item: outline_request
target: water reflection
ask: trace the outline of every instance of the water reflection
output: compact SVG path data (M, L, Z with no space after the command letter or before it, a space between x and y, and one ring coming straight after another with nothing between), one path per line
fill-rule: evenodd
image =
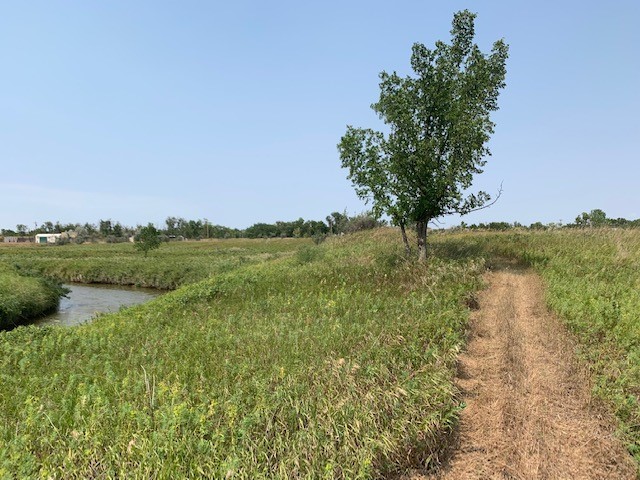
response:
M64 286L71 290L67 298L61 298L59 311L35 322L38 325L55 325L72 326L90 321L97 313L116 312L122 307L136 305L150 300L158 296L160 292L155 290L130 287L103 285L83 285L72 284Z

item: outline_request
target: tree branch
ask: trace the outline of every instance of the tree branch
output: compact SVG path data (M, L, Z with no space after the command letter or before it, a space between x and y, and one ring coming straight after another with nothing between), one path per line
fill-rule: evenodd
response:
M490 207L496 203L501 196L503 192L503 182L501 182L497 195L494 199L494 200L489 203L485 204L481 206L470 210L464 213L463 215L485 209ZM449 215L454 214L459 212L455 210L448 210L450 211L443 212L442 215Z
M467 213L478 211L483 209L488 208L496 203L501 196L503 192L503 182L501 182L498 192L498 193L494 200L489 203L476 208L471 210Z

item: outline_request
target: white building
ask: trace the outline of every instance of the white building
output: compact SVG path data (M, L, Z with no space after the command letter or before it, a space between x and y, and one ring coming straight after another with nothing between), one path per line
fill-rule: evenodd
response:
M55 244L61 236L62 234L56 233L58 234L37 234L35 238L36 245L37 244Z

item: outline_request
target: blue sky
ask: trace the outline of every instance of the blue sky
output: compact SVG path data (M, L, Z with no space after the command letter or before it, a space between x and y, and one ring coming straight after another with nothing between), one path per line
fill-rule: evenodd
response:
M336 146L347 125L382 128L369 105L378 99L378 73L382 70L409 73L409 55L414 41L430 46L437 40L448 40L453 12L467 8L477 13L476 40L485 52L500 37L510 45L506 87L493 118L498 126L490 144L493 154L475 185L493 192L503 183L504 195L494 207L463 218L469 223L496 220L528 222L570 222L581 212L601 207L611 217L640 218L640 53L640 1L541 1L537 2L489 1L218 2L120 1L0 2L0 195L0 228L45 221L92 222L109 218L130 225L152 221L162 225L166 217L205 218L214 223L242 228L263 220L322 219L332 211L360 212L367 207L356 197L340 165ZM444 224L457 224L461 219L449 216Z

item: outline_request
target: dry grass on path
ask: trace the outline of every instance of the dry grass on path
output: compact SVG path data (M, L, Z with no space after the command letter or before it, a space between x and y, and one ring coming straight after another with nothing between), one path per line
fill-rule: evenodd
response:
M473 314L468 350L461 356L458 382L466 407L462 413L458 436L448 462L435 474L427 476L417 473L406 477L414 479L636 479L636 466L632 458L613 434L612 419L591 401L588 375L574 360L573 345L560 323L545 308L542 285L535 273L504 270L488 274L489 287L482 293L479 301L480 309Z

